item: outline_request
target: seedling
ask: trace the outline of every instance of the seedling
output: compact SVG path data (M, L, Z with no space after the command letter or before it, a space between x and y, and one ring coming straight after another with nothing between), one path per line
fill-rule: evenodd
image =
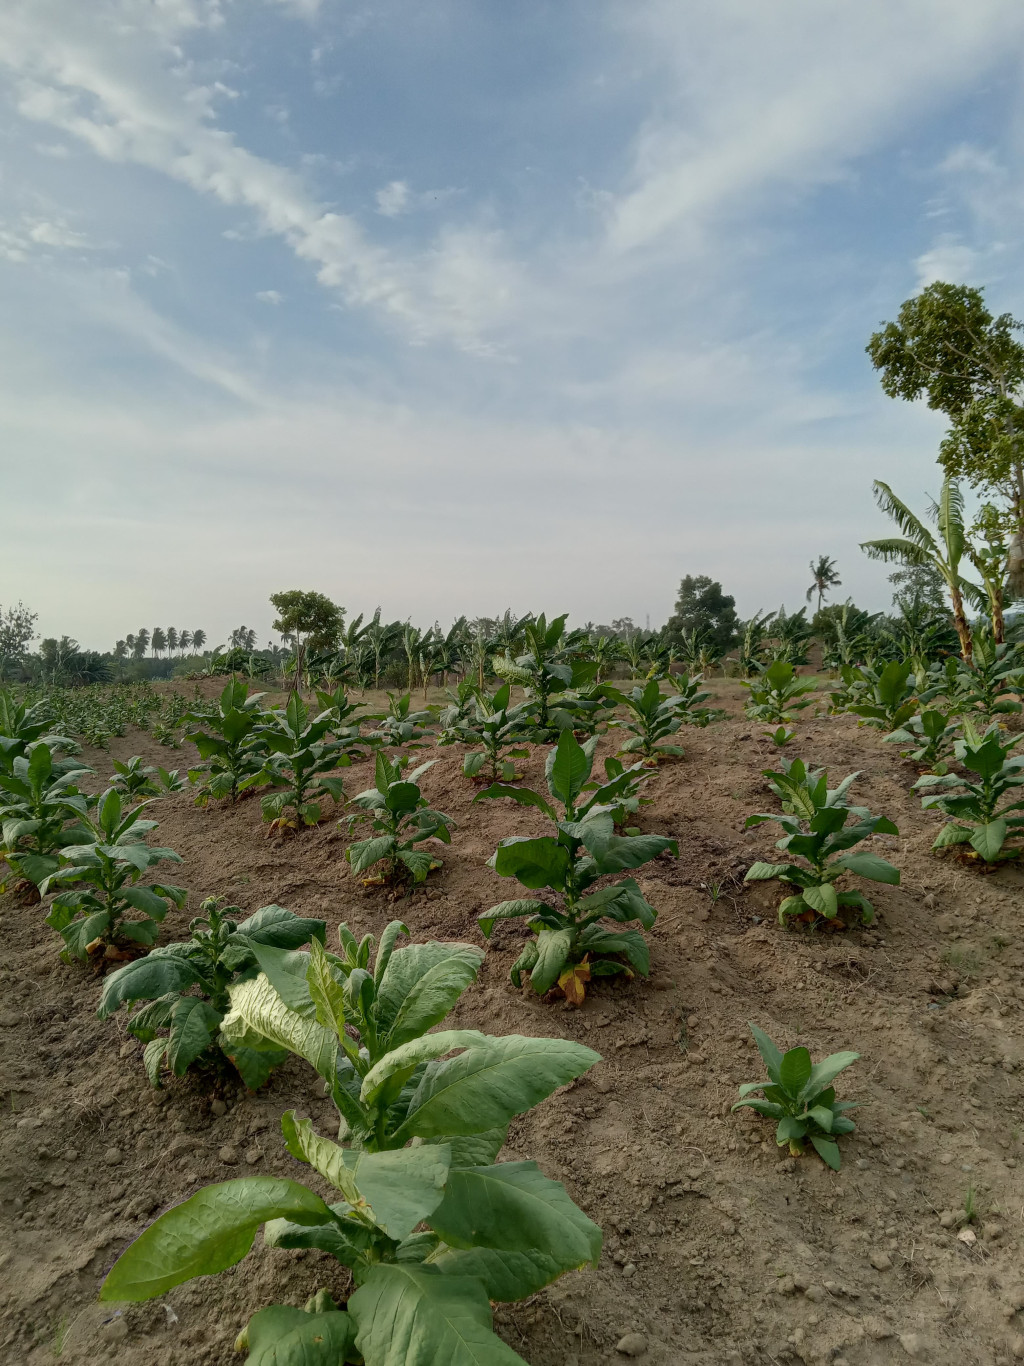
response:
M314 939L324 942L325 921L302 918L277 905L265 906L244 920L237 906L220 908L217 897L202 902L203 915L190 921L190 940L165 946L111 973L105 981L97 1014L104 1020L124 1005L131 1007L147 1001L127 1021L128 1032L145 1043L144 1066L152 1086L159 1087L163 1068L179 1078L195 1063L216 1061L219 1027L230 1008L229 987L257 973L256 945L284 951L297 949ZM250 1091L263 1086L273 1068L286 1060L288 1051L246 1047L240 1044L232 1047L231 1060Z
M790 730L784 725L780 725L773 731L769 730L761 733L767 738L770 739L777 748L782 748L793 740L796 734L795 730Z
M847 1051L836 1053L814 1065L806 1047L798 1046L783 1054L766 1034L752 1023L748 1022L769 1077L769 1082L743 1083L739 1089L741 1098L731 1109L751 1108L763 1116L777 1120L776 1141L779 1147L787 1146L792 1156L801 1156L807 1139L828 1167L838 1172L841 1162L837 1138L855 1130L855 1124L846 1114L859 1103L847 1101L837 1102L832 1084L837 1076L860 1057L859 1053ZM751 1099L759 1091L762 1098Z
M913 716L890 734L885 736L885 742L911 746L900 751L902 755L940 775L948 771L946 760L953 755L955 744L960 732L952 712L944 712L936 708L925 708L919 715Z
M528 972L532 989L541 996L557 984L572 1004L582 1003L588 981L595 976L649 974L649 949L642 935L635 929L608 929L599 923L606 919L622 924L636 920L649 930L657 917L633 878L627 878L587 894L587 889L602 876L641 866L665 851L679 853L675 840L656 835L616 836L612 811L635 782L635 772L627 768L600 786L590 782L596 738L581 746L567 730L549 752L545 770L549 794L561 811L534 789L494 784L475 798L506 798L541 811L555 826L554 835L503 839L488 864L504 877L515 877L527 890L549 889L560 897L560 906L544 900L519 898L494 905L478 921L487 938L497 920L525 918L536 937L528 940L510 975L516 987Z
M897 886L901 872L876 854L864 851L847 852L876 832L898 834L897 828L888 818L869 815L868 808L848 805L845 796L858 774L850 774L837 789L829 790L825 771L808 771L802 761L795 758L784 771L763 771L782 800L783 815L759 814L748 816L745 829L770 821L778 823L786 833L775 847L803 859L803 864L755 862L746 873L745 881L778 879L800 889L797 893L784 899L779 908L779 922L784 924L788 916L800 916L812 922L822 919L841 927L840 911L845 907L859 913L865 925L874 919L874 907L859 890L836 890L835 882L847 872L869 880Z
M783 660L778 660L766 667L759 665L760 673L756 678L740 683L749 693L745 709L746 713L750 718L776 724L782 724L792 720L791 713L809 707L814 699L805 695L816 691L815 683L800 683L793 664Z
M442 866L441 859L415 846L433 838L447 845L451 842L450 830L454 825L452 818L432 809L416 782L437 760L431 760L405 775L408 755L390 761L381 751L377 753L375 765L376 786L353 797L352 804L361 811L348 819L350 834L356 822L367 819L368 812L376 835L350 845L344 855L357 875L380 863L383 870L376 876L363 879L363 884L392 885L400 881L423 882L431 871Z
M395 948L404 926L394 921L383 933L374 963L372 936L359 943L343 924L339 930L342 955L328 955L314 939L308 955L264 948L257 952L265 972L230 989L233 1010L221 1027L226 1041L288 1049L310 1062L327 1084L342 1117L338 1144L315 1133L310 1121L287 1111L281 1123L291 1156L310 1165L338 1196L332 1204L296 1181L255 1176L208 1187L161 1216L119 1257L100 1290L104 1302L150 1299L192 1278L223 1270L245 1257L261 1224L269 1246L321 1250L351 1270L354 1287L343 1310L322 1290L302 1308L275 1306L256 1313L238 1340L251 1361L284 1362L286 1351L310 1364L359 1360L367 1366L446 1366L454 1362L523 1363L492 1331L491 1302L526 1299L569 1270L597 1263L601 1232L533 1162L494 1163L511 1121L600 1060L590 1049L563 1039L488 1036L471 1029L427 1032L444 1019L478 971L483 954L472 945L432 943Z

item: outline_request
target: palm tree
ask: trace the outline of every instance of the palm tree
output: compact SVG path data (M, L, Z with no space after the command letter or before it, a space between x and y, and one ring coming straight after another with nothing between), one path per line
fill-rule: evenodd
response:
M191 631L184 629L179 634L178 639L179 647L183 652L189 649L193 642L193 636Z
M206 643L206 634L204 630L199 629L192 632L192 638L193 654L198 653Z
M133 654L136 659L140 659L144 658L150 639L150 634L147 628L140 628L134 637Z
M943 484L938 502L932 505L931 513L938 535L938 540L883 481L874 481L873 488L877 504L896 524L905 536L869 541L861 544L861 549L872 559L907 565L929 565L941 575L951 598L953 619L964 661L970 662L972 655L971 631L964 609L964 595L978 588L960 575L960 564L968 550L964 519L963 499L957 483L948 479Z
M817 611L821 612L824 598L829 593L830 589L841 584L841 580L836 572L835 566L837 562L831 557L823 555L818 557L817 562L812 561L808 564L812 575L812 582L806 594L806 600L809 604L813 596L817 592L818 602Z
M166 647L168 641L163 629L158 626L153 629L150 642L153 655L156 656L162 652Z
M166 635L168 652L172 654L179 647L179 635L177 629L172 626L167 628Z

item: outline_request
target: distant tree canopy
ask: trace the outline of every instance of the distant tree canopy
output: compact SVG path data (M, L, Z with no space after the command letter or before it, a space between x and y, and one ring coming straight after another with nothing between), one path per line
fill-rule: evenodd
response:
M681 642L683 632L700 631L723 655L737 640L738 622L734 596L724 594L721 584L705 575L687 575L681 582L674 613L666 624L664 635L668 642Z
M948 609L945 593L945 584L940 574L930 565L906 565L887 576L894 589L893 604L896 609L910 611L926 608L943 615Z

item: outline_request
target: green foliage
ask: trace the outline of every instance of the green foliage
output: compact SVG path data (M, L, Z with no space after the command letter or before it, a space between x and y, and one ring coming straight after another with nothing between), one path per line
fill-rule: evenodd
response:
M344 611L323 594L312 590L307 591L294 589L271 594L270 601L277 614L271 628L290 640L294 646L293 675L296 686L300 685L304 675L307 653L318 654L335 649L342 634Z
M919 715L912 716L884 739L889 743L906 745L911 748L901 750L902 755L930 768L938 774L947 771L945 762L953 753L955 742L959 734L959 726L952 714L936 708L924 708Z
M796 732L787 728L785 725L780 725L773 731L766 731L762 733L770 739L777 748L781 748L788 744L795 738Z
M17 877L38 886L59 867L58 850L76 841L89 842L92 838L87 822L91 799L80 792L76 784L81 776L94 771L73 759L55 761L49 743L36 739L24 745L25 752L9 759L9 767L0 768L0 854Z
M627 770L619 758L610 756L604 760L606 785L621 779L616 788L616 793L608 809L616 828L624 827L626 834L633 835L642 833L634 824L642 806L651 805L651 799L641 797L639 793L643 785L652 776L650 770L640 764L634 764ZM594 790L598 785L595 781L588 784L588 790Z
M469 1029L426 1032L442 1022L479 969L483 954L471 945L435 943L395 947L404 926L392 921L372 962L372 936L358 944L345 925L339 928L342 956L329 954L314 940L308 954L260 948L261 975L229 988L233 1010L222 1025L223 1046L286 1048L309 1061L324 1079L342 1116L338 1144L322 1136L290 1110L281 1122L291 1156L310 1165L339 1198L330 1204L297 1182L254 1177L208 1187L160 1217L118 1259L100 1290L105 1301L137 1301L154 1297L194 1277L226 1269L245 1257L261 1224L269 1246L325 1251L351 1270L355 1289L342 1310L322 1291L302 1309L278 1305L258 1312L238 1341L252 1366L289 1362L323 1366L358 1360L369 1366L497 1366L522 1360L492 1333L490 1302L526 1299L567 1271L597 1263L601 1232L533 1162L494 1163L512 1120L599 1061L597 1053L570 1041L512 1036L496 1038Z
M880 672L873 676L866 671L860 671L865 684L857 700L848 706L847 710L862 718L862 723L888 731L900 727L912 717L917 709L914 681L911 677L913 669L912 660L888 663Z
M514 877L530 892L545 888L558 895L560 905L534 898L506 901L490 908L478 922L488 938L497 920L525 918L534 934L510 973L515 986L528 971L533 990L541 996L557 984L572 1003L580 1004L591 976L649 974L649 951L643 936L635 929L610 929L600 923L608 919L620 926L635 920L650 929L657 916L633 878L626 878L587 894L593 883L607 875L642 866L666 850L678 854L677 842L659 835L616 836L613 812L635 783L638 769L624 769L601 785L590 781L596 738L581 746L567 730L547 755L546 783L552 802L534 790L495 783L475 798L506 798L541 811L555 826L554 835L503 839L489 863L502 877Z
M381 874L366 880L388 885L401 881L423 882L430 871L442 866L441 860L416 846L432 838L449 845L454 822L450 817L432 809L416 782L436 761L429 761L407 774L408 755L391 760L382 752L378 752L375 763L376 786L355 796L350 804L369 814L375 834L367 839L352 843L344 854L355 874L364 873L378 863L383 865ZM348 820L350 833L355 823L368 817L357 813Z
M739 1089L741 1098L731 1109L750 1108L763 1116L777 1120L776 1141L779 1147L788 1146L792 1155L799 1156L807 1139L827 1166L838 1172L841 1163L837 1137L853 1132L856 1126L846 1115L858 1102L836 1102L833 1082L838 1075L860 1057L858 1053L846 1051L832 1055L813 1065L808 1049L799 1046L782 1053L767 1035L752 1023L748 1022L769 1077L768 1082L742 1084Z
M719 657L727 652L736 641L738 625L734 598L724 593L721 584L705 575L686 575L681 582L674 612L665 626L664 635L667 642L681 644L683 632L700 631L710 646L717 650Z
M81 959L103 947L114 957L125 946L152 946L171 903L182 908L188 896L184 889L170 884L137 885L143 873L163 861L182 862L180 856L170 849L146 845L145 835L158 823L139 819L147 803L142 803L125 813L119 792L109 788L98 800L95 817L89 821L90 841L73 844L60 850L60 867L40 883L41 895L60 888L45 922L62 935L69 953ZM124 918L133 912L140 913L142 918Z
M746 714L753 719L779 724L790 721L792 712L804 709L811 704L813 699L805 695L816 692L816 683L801 683L796 675L794 663L784 660L778 660L765 667L759 665L760 671L756 678L741 683L748 691L748 699L745 708Z
M286 951L299 949L313 938L324 943L325 921L302 918L277 905L265 906L243 920L238 906L220 907L217 897L202 902L203 915L189 922L190 939L157 948L145 957L126 964L105 978L98 1014L104 1020L123 1006L131 1008L146 1002L129 1017L127 1031L146 1044L144 1063L151 1084L158 1087L163 1067L180 1078L194 1064L212 1061L219 1050L219 1028L230 1007L229 988L258 974L256 946ZM257 1090L288 1055L286 1049L250 1049L238 1046L232 1049L231 1059L249 1090Z
M665 742L679 731L683 723L684 699L678 695L662 696L658 681L652 680L642 687L636 686L627 694L608 684L602 685L605 696L618 705L627 709L629 716L625 719L611 721L610 726L630 731L631 737L621 746L620 753L639 754L648 764L656 764L660 758L681 757L684 752L681 746Z
M491 695L475 688L464 714L451 716L446 727L447 743L459 742L481 747L466 753L463 764L464 775L473 778L481 777L491 783L499 781L509 782L523 776L515 771L514 759L527 757L530 751L524 747L535 723L536 709L532 702L510 707L511 686L505 683Z
M263 766L255 780L259 786L269 785L279 789L262 797L261 806L264 819L271 822L271 831L299 830L300 826L315 826L322 818L322 799L329 796L336 805L343 797L343 783L337 769L350 765L349 740L328 738L336 722L333 707L311 719L309 709L296 693L292 692L284 709L265 712L258 736L267 753Z
M702 704L712 695L703 688L703 679L701 675L675 674L669 673L665 676L670 686L676 693L678 700L678 714L685 724L704 727L725 715L721 709L703 707Z
M234 803L242 792L258 781L266 759L267 748L264 730L265 713L259 708L263 693L249 694L245 680L232 680L223 690L214 709L192 710L185 718L189 726L187 737L198 749L202 763L189 771L189 777L198 787L196 806L206 805L211 798L228 798Z
M1004 741L997 724L992 724L981 736L968 720L964 728L964 737L955 744L955 758L973 777L950 774L925 774L914 786L914 790L923 793L922 808L940 811L951 819L940 831L932 846L937 850L968 843L982 861L992 863L1018 857L1022 847L1007 842L1019 838L1024 821L1024 800L1018 800L1018 790L1024 783L1024 756L1009 757L1024 735Z
M434 712L429 709L413 710L410 692L400 696L389 691L389 712L367 718L379 722L377 728L370 732L368 738L371 742L388 747L407 748L411 750L422 749L428 746L417 742L433 733L430 727L435 718Z
M847 804L845 796L858 774L851 774L833 791L827 788L827 774L822 771L809 772L801 759L795 759L780 771L763 771L782 801L783 815L759 813L748 817L744 828L775 821L786 832L775 847L801 859L802 863L754 863L746 874L745 881L778 879L800 889L780 903L779 920L784 924L788 916L801 916L811 921L837 921L845 907L859 914L864 924L874 919L874 908L860 890L837 890L835 883L847 872L867 880L896 885L901 880L899 871L878 855L853 848L875 833L899 834L896 826L885 817L870 816L867 808Z
M31 704L17 700L11 692L0 688L0 771L13 772L14 759L28 757L36 744L44 743L49 747L54 772L68 772L65 762L54 757L59 751L69 755L75 753L78 747L66 736L52 729L55 720L51 705L42 701Z
M543 613L522 623L525 652L513 659L507 654L495 656L492 662L493 670L503 681L523 687L536 708L536 722L531 738L540 743L555 739L561 731L575 728L581 713L570 690L583 688L596 680L597 662L578 657L587 644L586 633L579 631L565 632L566 613L549 622Z
M177 769L170 772L164 768L144 765L140 756L132 756L127 761L112 760L114 772L110 785L129 802L162 796L174 791L182 790L186 785L184 780L179 779Z
M955 691L951 699L959 712L979 711L988 716L1021 712L1023 706L1017 698L1024 687L1024 659L1017 644L996 644L989 633L975 632L972 656L970 662L958 661Z

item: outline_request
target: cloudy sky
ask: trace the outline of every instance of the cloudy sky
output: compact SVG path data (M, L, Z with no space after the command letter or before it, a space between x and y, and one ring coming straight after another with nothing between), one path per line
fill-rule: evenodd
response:
M685 572L721 577L742 611L802 603L811 556L835 554L847 590L864 606L887 606L886 570L861 558L856 543L882 530L869 483L882 476L918 505L935 485L936 415L885 399L863 351L870 332L924 282L938 278L984 283L994 307L1021 313L1024 5L1008 0L515 0L5 0L0 9L0 437L3 469L0 604L22 599L40 613L40 628L100 648L141 625L202 626L215 642L241 621L267 632L270 591L315 586L350 608L428 622L513 608L662 623Z

